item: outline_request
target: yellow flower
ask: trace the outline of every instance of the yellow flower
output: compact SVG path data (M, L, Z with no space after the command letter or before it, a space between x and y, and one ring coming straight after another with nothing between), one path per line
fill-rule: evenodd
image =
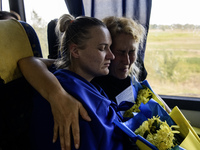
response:
M126 112L122 115L125 117L133 117L133 112L140 112L140 109L139 108L142 102L143 103L145 104L152 98L158 102L163 108L164 106L160 100L159 101L155 94L153 94L153 93L148 87L144 86L143 85L143 89L139 90L137 97L136 103L129 109L125 111Z
M136 130L135 131L136 134L144 135L146 131L147 132L150 133L149 128L149 123L150 122L147 121L143 122L142 126L144 127L139 128Z
M173 142L175 138L174 137L174 131L173 133L171 126L170 128L166 121L161 121L159 117L152 116L154 117L143 122L141 126L137 129L136 128L135 133L140 135L144 137L147 140L154 145L160 150L167 150L172 148L173 146L174 148L174 144Z
M147 104L146 103L152 98L152 94L150 90L151 89L149 89L146 87L144 87L144 89L139 90L137 97L136 103L129 109L126 111L125 112L123 116L126 117L133 117L133 113L131 112L140 112L139 105L140 107L141 103Z

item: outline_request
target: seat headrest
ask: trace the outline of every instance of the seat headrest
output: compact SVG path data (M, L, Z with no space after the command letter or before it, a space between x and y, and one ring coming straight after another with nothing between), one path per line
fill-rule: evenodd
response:
M0 78L4 80L4 83L7 83L18 78L22 76L22 75L19 68L18 69L17 63L19 59L30 56L33 56L33 54L31 46L27 35L24 29L20 23L16 20L0 20Z

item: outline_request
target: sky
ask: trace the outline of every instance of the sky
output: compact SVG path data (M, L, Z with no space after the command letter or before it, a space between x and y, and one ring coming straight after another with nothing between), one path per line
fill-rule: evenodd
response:
M65 4L64 0L23 0L25 1L26 13L28 17L26 18L31 18L31 13L33 10L41 17L47 22L51 21L53 19L58 18L63 14L69 13L68 12L68 11ZM46 6L45 8L43 7Z
M68 11L65 4L64 0L24 0L26 16L27 20L28 23L31 19L31 14L33 10L43 19L47 22L48 22L53 19L60 17L62 14L67 13L68 13ZM8 0L2 0L3 10L5 10L9 11Z
M199 9L200 4L200 0L152 0L152 6L150 24L160 24L164 25L179 24L191 24L200 25L200 21L199 17L200 13L200 7ZM37 12L39 16L40 16L47 22L48 22L52 19L58 18L59 17L63 14L68 12L68 11L64 2L64 0L24 0L25 2L26 12L27 18L31 18L31 13L33 9ZM26 20L29 21L29 19Z
M180 24L191 24L200 25L200 4L200 0L152 0L152 6L151 15L150 24L160 24L167 25L179 23Z

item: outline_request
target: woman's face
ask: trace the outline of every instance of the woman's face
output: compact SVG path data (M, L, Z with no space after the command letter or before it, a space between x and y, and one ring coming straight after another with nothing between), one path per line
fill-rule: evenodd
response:
M79 59L79 63L80 69L79 71L83 77L90 81L93 78L97 76L106 75L110 72L109 71L108 67L110 66L111 60L115 59L114 58L114 56L110 49L110 47L111 43L112 43L110 34L107 28L101 27L102 26L98 26L96 27L92 27L90 30L90 39L86 40L85 47L85 49L79 49L79 55L80 55Z
M124 79L128 76L129 72L129 70L131 66L136 60L137 54L138 42L136 42L130 34L126 34L122 33L113 38L112 41L113 42L111 48L112 51L115 56L115 57L114 61L113 59L109 68L110 70L110 74L115 77L120 79Z

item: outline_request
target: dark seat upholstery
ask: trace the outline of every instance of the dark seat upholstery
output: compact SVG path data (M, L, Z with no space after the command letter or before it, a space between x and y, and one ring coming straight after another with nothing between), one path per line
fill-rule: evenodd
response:
M58 40L57 36L55 32L55 28L57 23L57 19L53 19L55 20L51 20L48 24L47 29L48 43L49 53L48 58L53 59L59 58L58 57Z
M28 150L30 149L29 140L29 123L31 114L32 106L32 98L31 100L32 92L31 87L23 77L19 78L6 84L4 84L1 79L0 88L1 93L0 100L0 148L3 150Z
M24 77L20 77L18 78L13 80L5 84L3 80L0 78L0 150L27 150L31 149L30 146L29 130L30 120L32 108L32 97L33 89L30 84L26 81ZM31 26L24 22L20 22L21 24L24 28L28 36L28 41L30 41L31 47L30 49L32 49L35 56L42 56L41 50L38 38L34 30ZM4 38L7 36L3 34L0 38ZM7 57L5 56L0 55L0 60L1 58L2 57ZM8 45L7 44L5 50L7 50ZM0 21L0 28L1 26L2 25ZM16 41L18 40L17 38ZM1 77L1 73L0 76Z

